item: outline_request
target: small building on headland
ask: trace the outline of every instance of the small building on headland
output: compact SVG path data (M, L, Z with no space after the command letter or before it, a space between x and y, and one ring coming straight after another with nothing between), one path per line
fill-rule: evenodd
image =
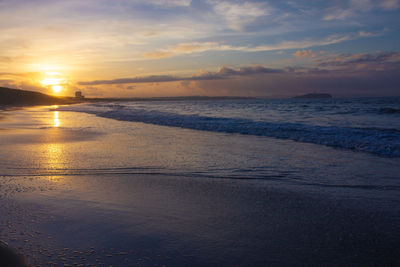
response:
M82 99L84 98L84 96L81 91L76 91L75 94L75 98Z

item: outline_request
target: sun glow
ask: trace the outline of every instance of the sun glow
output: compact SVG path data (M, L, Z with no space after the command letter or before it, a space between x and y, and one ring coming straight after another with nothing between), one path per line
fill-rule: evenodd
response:
M45 79L41 81L42 84L46 86L53 85L58 85L64 80L59 78L54 78L46 77Z
M58 85L53 85L52 87L53 91L57 93L61 91L63 88L62 86Z
M61 74L57 72L45 72L45 78L41 81L39 82L44 86L50 88L54 91L53 92L57 93L61 92L64 88L63 84L67 83L65 79L60 77Z

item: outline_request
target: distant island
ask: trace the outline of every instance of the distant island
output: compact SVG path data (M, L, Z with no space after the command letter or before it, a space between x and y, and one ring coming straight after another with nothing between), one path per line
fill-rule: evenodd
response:
M307 94L293 97L296 98L310 98L314 99L327 98L332 98L332 95L324 93L311 93Z
M4 87L0 87L0 106L22 106L45 105L68 104L82 102L72 97L60 97L52 96L45 94L37 92L30 91L17 89L13 89Z

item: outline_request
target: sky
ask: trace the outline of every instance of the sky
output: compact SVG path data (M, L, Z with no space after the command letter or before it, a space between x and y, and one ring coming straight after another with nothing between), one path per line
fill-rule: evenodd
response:
M56 95L72 95L79 89L86 97L140 97L204 95L214 96L287 97L312 92L329 93L335 96L400 96L400 0L289 0L271 1L187 0L34 0L0 0L0 86L30 90Z

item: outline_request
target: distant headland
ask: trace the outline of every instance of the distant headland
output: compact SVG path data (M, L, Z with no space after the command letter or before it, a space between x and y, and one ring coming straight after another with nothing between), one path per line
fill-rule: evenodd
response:
M191 100L218 100L241 99L255 99L254 97L220 96L188 96L166 97L157 97L143 98L139 97L127 98L85 98L80 91L76 92L75 97L59 96L53 96L37 92L25 90L0 87L0 106L23 106L46 105L53 105L72 104L86 102L105 102L140 101L168 101ZM332 98L332 95L324 93L308 93L310 94L300 95L292 98L309 99L321 99Z
M310 98L315 99L328 98L332 98L332 95L324 93L311 93L307 94L293 97L296 98Z
M5 87L0 87L0 106L22 106L45 105L50 105L69 104L82 102L75 98L69 97L60 97L47 95L42 93L24 90L7 88Z
M169 101L192 100L214 100L237 99L254 99L251 97L219 96L214 97L206 96L188 96L166 97L158 97L142 98L138 97L128 98L92 98L84 97L80 91L75 92L75 97L58 96L54 96L32 91L0 87L0 106L23 106L46 105L53 105L72 104L86 102L114 102L137 101Z

